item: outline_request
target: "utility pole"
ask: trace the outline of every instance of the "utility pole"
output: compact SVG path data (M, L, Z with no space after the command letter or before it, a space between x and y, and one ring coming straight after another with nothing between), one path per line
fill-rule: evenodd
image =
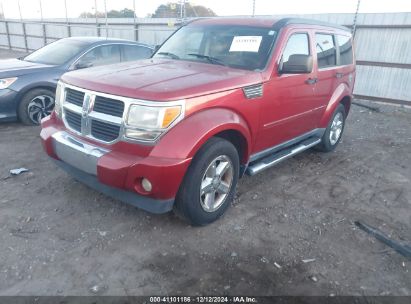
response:
M1 11L1 13L3 17L3 21L5 18L4 9L2 0L0 3Z
M185 22L186 16L186 0L183 0L183 16Z
M185 0L180 0L180 17L182 23L183 21L183 1Z
M357 24L357 20L360 6L361 2L361 0L358 0L357 5L357 6L353 22L352 33L354 39L356 31Z
M97 4L97 0L94 0L95 17L96 26L98 29L98 18L97 13L98 15Z
M40 14L41 22L43 22L43 15L42 4L42 0L39 0Z
M255 14L255 10L256 0L253 0L252 15L254 18Z
M106 0L104 0L105 16L106 33L106 38L108 38L108 22L107 9Z
M67 5L67 0L64 0L65 12L66 21L67 27L68 37L71 37L71 28L69 22L68 16Z
M137 1L133 0L133 21L135 27L136 25L136 2Z
M20 0L17 1L19 13L21 23L22 21L23 23L22 12L21 11Z
M64 0L65 12L66 23L68 24L69 22L68 18L67 5L67 0Z

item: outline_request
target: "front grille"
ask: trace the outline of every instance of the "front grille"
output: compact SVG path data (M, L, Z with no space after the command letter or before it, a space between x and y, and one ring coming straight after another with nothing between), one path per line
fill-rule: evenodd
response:
M94 105L93 111L102 113L115 116L117 117L121 117L123 116L124 108L124 103L121 101L113 99L100 96L96 96L95 100Z
M67 110L65 112L65 118L67 122L70 127L71 128L79 132L81 131L81 115Z
M81 91L74 90L69 88L67 88L66 91L66 102L68 102L76 105L82 107L83 105L83 101L85 93Z
M105 141L109 142L114 140L118 138L120 133L120 126L96 120L92 120L91 125L91 134L94 138Z
M122 118L125 107L124 102L115 98L115 95L111 98L100 96L97 92L87 91L89 90L81 91L78 90L74 87L66 87L65 101L63 104L63 108L66 126L71 129L80 133L84 136L87 137L105 142L112 142L116 140L120 137L122 120L118 118Z

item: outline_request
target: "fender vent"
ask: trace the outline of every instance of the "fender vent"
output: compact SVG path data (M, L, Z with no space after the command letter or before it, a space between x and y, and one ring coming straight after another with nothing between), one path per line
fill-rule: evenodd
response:
M259 85L256 85L245 87L243 89L244 94L247 99L252 99L260 97L264 96L263 95L263 85L261 84L257 84Z

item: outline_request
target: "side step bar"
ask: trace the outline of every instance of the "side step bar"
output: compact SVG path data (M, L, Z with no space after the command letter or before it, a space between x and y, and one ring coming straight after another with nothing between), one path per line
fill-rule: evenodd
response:
M287 159L318 144L321 142L321 139L317 137L312 137L303 141L292 146L279 151L271 155L265 157L259 160L257 160L250 164L245 173L252 176L281 162L282 161Z

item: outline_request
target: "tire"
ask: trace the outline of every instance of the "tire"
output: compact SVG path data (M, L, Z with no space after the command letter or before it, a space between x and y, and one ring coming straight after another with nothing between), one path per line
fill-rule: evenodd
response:
M223 215L233 200L235 193L239 175L239 156L235 147L228 141L217 137L213 137L206 142L200 149L193 159L188 169L177 195L174 209L176 214L190 222L192 226L202 226L213 222Z
M345 125L346 115L344 106L341 103L336 109L333 114L327 127L321 139L321 143L316 146L315 149L322 152L330 152L334 150L339 143L342 137ZM342 125L337 125L339 123Z
M55 92L47 89L33 89L24 95L18 107L18 115L21 122L26 125L39 125L41 119L51 114L54 108Z

